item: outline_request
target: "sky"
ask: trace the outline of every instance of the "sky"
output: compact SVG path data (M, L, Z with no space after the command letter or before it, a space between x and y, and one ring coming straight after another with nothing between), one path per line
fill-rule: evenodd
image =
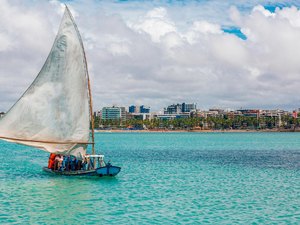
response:
M116 106L143 105L150 106L152 111L159 111L169 105L183 102L196 104L199 109L219 108L228 109L252 108L293 110L300 107L300 1L232 0L224 1L220 0L176 1L169 0L129 1L76 0L72 1L16 0L0 0L0 111L7 111L29 86L40 70L49 53L60 23L64 10L64 4L68 5L80 30L86 51L92 86L94 110L99 110L105 106Z

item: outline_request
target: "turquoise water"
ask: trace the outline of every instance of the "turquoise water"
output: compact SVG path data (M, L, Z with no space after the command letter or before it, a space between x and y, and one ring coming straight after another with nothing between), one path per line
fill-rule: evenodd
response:
M43 172L40 168L47 164L48 154L32 148L0 141L0 223L33 224L191 224L300 224L300 133L96 133L97 146L113 164L123 167L121 172L116 178L94 178L54 176Z

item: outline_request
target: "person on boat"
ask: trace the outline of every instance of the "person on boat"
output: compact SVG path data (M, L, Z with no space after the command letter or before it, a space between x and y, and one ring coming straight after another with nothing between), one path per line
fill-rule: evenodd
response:
M93 158L89 157L88 158L88 170L90 170L94 168L93 163Z
M93 165L94 161L94 158L92 157L87 157L87 162L88 166L87 164L87 169L90 170L94 169L94 165L93 167L94 163Z
M63 160L63 156L59 154L55 157L54 170L58 170L61 169L62 164Z
M51 153L49 157L48 166L49 169L53 169L54 167L56 154L52 153Z
M83 157L82 164L82 170L86 170L86 159L87 158Z
M63 163L62 167L63 165L63 167L66 171L70 171L70 157L71 156L68 155L64 156Z
M77 168L77 160L75 156L70 156L70 161L71 171L75 171Z
M105 165L105 163L102 157L99 161L99 165L100 167L104 167Z
M82 160L79 158L77 161L77 170L81 170L82 168Z
M109 160L106 165L107 167L111 167L111 165L110 160Z
M63 158L64 160L63 155L60 155L58 163L58 170L62 170L63 168L62 163L63 165Z
M57 170L57 166L59 155L56 155L54 161L53 170Z
M63 156L62 166L61 167L61 171L68 170L68 156Z
M89 168L90 162L90 158L88 156L90 155L86 154L83 158L83 170L87 170L91 169Z

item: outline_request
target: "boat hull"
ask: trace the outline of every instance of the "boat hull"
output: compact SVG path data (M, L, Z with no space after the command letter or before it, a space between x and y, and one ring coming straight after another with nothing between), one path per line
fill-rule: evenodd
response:
M108 166L100 167L99 168L91 170L86 170L68 171L56 171L52 170L47 167L43 167L43 170L46 172L53 174L68 176L97 176L101 177L108 176L115 176L120 172L121 168L116 166L111 166L112 165Z
M108 165L104 167L100 167L96 169L96 172L100 177L105 176L114 176L118 174L120 172L121 168L116 166Z

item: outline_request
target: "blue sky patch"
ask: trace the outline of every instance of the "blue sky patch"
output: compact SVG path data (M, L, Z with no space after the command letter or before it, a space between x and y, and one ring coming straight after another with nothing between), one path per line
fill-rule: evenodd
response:
M246 40L247 38L247 36L243 33L242 32L240 29L241 28L235 27L223 27L222 30L226 33L232 34L235 35L243 40Z
M294 6L298 8L300 7L300 5L299 1L288 1L284 3L273 3L264 5L264 8L272 13L274 13L276 9L277 8L281 9L285 7L289 7Z
M276 9L277 8L282 9L284 7L288 7L290 6L286 4L282 4L279 3L275 4L265 5L264 8L272 13L274 13Z

